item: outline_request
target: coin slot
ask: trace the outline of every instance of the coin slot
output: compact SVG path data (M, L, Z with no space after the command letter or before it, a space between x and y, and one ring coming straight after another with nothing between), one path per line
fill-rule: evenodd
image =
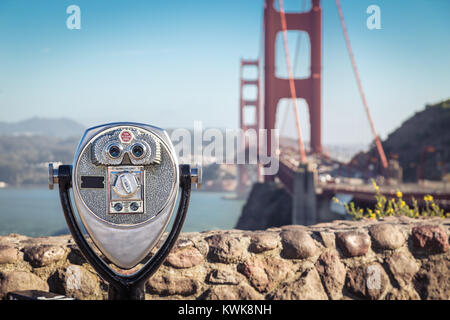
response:
M105 178L102 176L81 176L81 188L86 189L101 189L105 188L104 182Z

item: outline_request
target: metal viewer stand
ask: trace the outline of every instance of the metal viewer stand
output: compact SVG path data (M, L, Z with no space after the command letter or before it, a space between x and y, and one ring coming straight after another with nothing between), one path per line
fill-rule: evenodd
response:
M191 182L198 182L196 181L191 181L191 169L189 165L180 165L180 179L181 197L175 219L171 230L164 243L154 256L138 271L131 275L121 275L112 270L93 250L87 242L82 233L75 216L69 193L69 191L72 187L72 165L62 165L57 169L52 169L51 179L59 184L60 199L68 227L75 241L85 258L93 267L103 279L109 283L109 290L108 295L110 300L145 300L145 283L156 271L163 262L174 245L183 225L188 208L191 190ZM196 171L193 171L193 178L197 179Z

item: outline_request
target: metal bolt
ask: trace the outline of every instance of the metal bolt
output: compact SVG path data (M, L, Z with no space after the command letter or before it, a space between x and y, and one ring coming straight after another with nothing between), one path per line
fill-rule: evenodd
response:
M200 166L196 167L191 168L191 182L196 184L197 189L200 189L202 185L202 167Z
M118 203L114 204L114 208L116 211L120 211L124 208L123 207L121 203Z
M48 168L48 179L49 189L52 190L54 189L54 185L59 183L58 174L58 169L56 169L53 167L53 163L49 163Z
M139 208L139 204L135 202L132 202L130 205L131 210L133 211L137 211Z

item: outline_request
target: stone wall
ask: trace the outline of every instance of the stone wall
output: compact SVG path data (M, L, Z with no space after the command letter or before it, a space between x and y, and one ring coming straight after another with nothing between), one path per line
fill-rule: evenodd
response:
M431 219L417 220L391 217L377 222L372 220L354 221L338 221L310 226L288 226L260 231L210 231L202 233L184 233L164 264L146 284L146 299L450 299L450 260L449 237L450 219ZM32 238L13 234L0 237L0 299L9 291L31 289L48 290L80 299L105 299L107 287L83 258L70 236Z

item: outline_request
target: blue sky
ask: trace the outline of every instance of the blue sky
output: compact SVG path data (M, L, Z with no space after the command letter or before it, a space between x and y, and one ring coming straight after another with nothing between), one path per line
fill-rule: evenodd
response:
M259 53L262 21L262 0L194 1L107 1L93 0L47 1L1 0L0 8L0 121L19 121L33 116L72 118L87 126L119 120L145 122L164 127L192 127L194 120L202 120L205 127L236 128L238 121L238 82L240 57L255 58ZM361 77L377 129L383 138L416 111L422 110L426 103L433 103L450 97L450 0L341 0L346 21ZM372 139L351 68L334 0L323 0L323 143L369 143ZM381 8L381 30L368 30L366 26L366 8L373 3ZM73 3L81 8L81 30L69 30L66 26L66 8ZM297 75L306 69L308 45L303 36ZM278 74L286 74L282 48L279 41ZM308 139L307 115L304 105L300 104L304 136ZM285 0L286 11L300 9L301 0ZM290 115L285 133L293 135L295 125ZM289 33L291 56L295 49L296 34Z

